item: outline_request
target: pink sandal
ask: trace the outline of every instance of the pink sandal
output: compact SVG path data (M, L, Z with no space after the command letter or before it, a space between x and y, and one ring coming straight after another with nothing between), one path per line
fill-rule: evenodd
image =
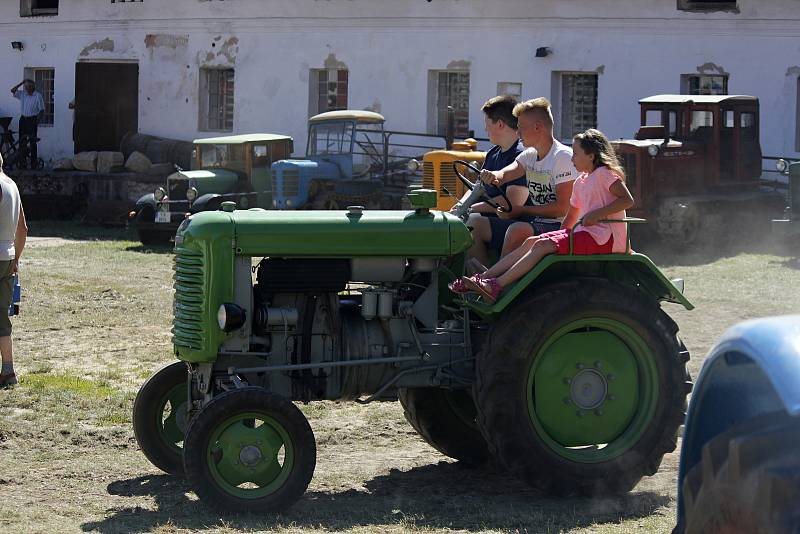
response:
M458 294L464 294L470 292L470 289L466 287L463 281L463 278L469 278L475 280L482 279L482 275L479 273L468 277L464 277L458 278L449 283L448 286L451 291Z
M489 303L493 304L501 294L503 290L496 278L481 278L475 279L464 277L461 278L463 284L467 287L468 291L476 293L485 299Z

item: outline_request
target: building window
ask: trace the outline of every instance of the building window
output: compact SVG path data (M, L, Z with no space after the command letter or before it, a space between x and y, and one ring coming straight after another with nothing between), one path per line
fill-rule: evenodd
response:
M39 16L58 15L59 0L20 0L20 16L26 17L29 16Z
M522 84L518 82L498 82L497 87L497 95L507 95L514 96L518 101L521 100L522 90Z
M54 123L54 82L55 70L52 68L25 68L25 77L34 80L37 92L41 94L43 98L45 109L41 120L37 123L41 126L52 126Z
M450 118L450 109L452 110L453 132L454 137L467 137L469 133L469 97L470 75L469 71L429 71L429 116L428 131L440 135L447 135Z
M723 74L717 75L706 75L689 74L681 76L681 90L682 94L697 95L728 95L728 75Z
M738 1L736 0L723 1L717 0L677 0L677 9L685 11L731 11L738 12Z
M309 116L329 111L348 109L348 70L344 69L311 69L310 76Z
M571 140L575 134L583 132L588 129L597 127L598 77L596 73L554 73L556 89L554 101L554 105L559 107L556 120L558 125L557 131L560 139L565 140Z
M234 115L234 69L220 69L206 68L201 70L200 85L200 130L232 132Z

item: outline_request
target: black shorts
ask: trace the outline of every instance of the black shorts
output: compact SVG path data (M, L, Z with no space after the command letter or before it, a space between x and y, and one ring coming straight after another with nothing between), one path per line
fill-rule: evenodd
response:
M502 219L498 217L492 216L489 220L491 231L491 237L488 248L496 253L498 257L501 255L506 232L510 226L516 223L528 223L533 229L534 235L538 235L544 233L560 229L560 223L540 222L535 216L528 219Z

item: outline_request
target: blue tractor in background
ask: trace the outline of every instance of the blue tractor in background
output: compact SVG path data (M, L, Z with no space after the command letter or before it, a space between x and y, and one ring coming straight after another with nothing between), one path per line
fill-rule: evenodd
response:
M308 139L305 159L287 159L274 162L271 166L273 209L343 209L350 205L359 205L372 209L400 209L410 187L418 187L422 180L416 168L416 162L428 149L447 147L445 136L429 134L388 131L384 129L385 118L380 113L358 110L339 110L319 114L309 118ZM390 138L397 135L441 139L440 146L423 146L407 142L391 145Z
M746 321L729 329L708 355L696 384L687 415L681 452L678 487L678 523L672 534L755 533L783 534L800 532L800 315Z

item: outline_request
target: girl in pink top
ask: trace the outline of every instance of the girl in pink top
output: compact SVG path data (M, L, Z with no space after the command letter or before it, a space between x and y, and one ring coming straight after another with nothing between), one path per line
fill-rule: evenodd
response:
M635 203L624 181L624 172L607 137L596 129L590 129L574 137L572 162L581 175L575 181L570 201L570 208L560 230L529 238L518 248L507 255L486 272L470 277L461 277L461 284L451 284L451 289L458 292L463 289L478 293L490 302L494 302L506 287L526 274L544 257L551 254L570 254L570 234L575 223L580 221L573 234L573 254L594 254L625 253L627 249L626 223L598 223L604 219L621 219L625 217L625 210Z

